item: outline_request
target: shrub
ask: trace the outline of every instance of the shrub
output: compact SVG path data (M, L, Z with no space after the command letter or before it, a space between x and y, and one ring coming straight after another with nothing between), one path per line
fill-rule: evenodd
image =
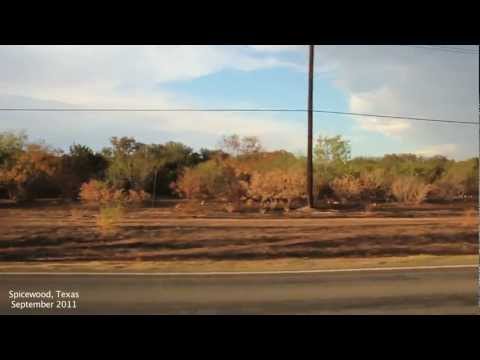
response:
M106 233L114 231L117 228L119 223L124 215L125 209L119 205L114 206L109 206L101 207L97 220L97 226L102 233Z
M128 190L128 192L123 192L123 202L129 204L135 204L142 203L151 199L150 195L144 191L142 190Z
M363 172L357 177L352 175L348 175L332 180L328 185L337 199L344 203L349 202L356 202L363 201L367 202L378 201L384 201L390 197L390 189L389 182L383 170L378 169L373 171Z
M464 196L478 196L478 183L479 179L478 164L478 158L474 158L468 160L456 162L449 167L446 172L435 184L443 191L443 195L449 198Z
M343 203L350 201L357 201L361 200L363 188L361 180L352 176L348 175L340 178L336 178L330 182L330 186L333 191L335 196Z
M245 184L237 178L233 169L229 166L218 160L210 160L192 168L187 168L176 184L176 190L178 194L188 199L211 199L213 198L224 201L239 201L245 190Z
M390 180L387 176L384 170L380 169L375 170L361 173L360 177L360 181L362 189L361 196L363 200L370 201L382 201L386 200L391 196L390 185Z
M110 186L106 183L98 180L92 180L87 183L82 184L79 196L81 200L85 202L105 205L106 204L123 204L121 205L140 203L149 199L149 195L142 190L132 190L126 191L118 190Z
M396 179L392 184L392 193L396 200L403 203L408 204L419 204L423 202L426 198L428 194L431 189L431 185L425 183L421 180L415 177L411 176L407 176Z
M449 201L453 200L458 197L462 196L464 193L464 189L462 185L445 179L441 179L433 184L430 191L429 196L432 200L442 200Z
M306 184L305 171L297 167L284 170L272 170L264 173L254 172L251 177L247 194L251 198L260 201L264 206L268 204L269 208L274 208L283 203L285 210L289 210L293 200L305 197Z
M32 200L37 196L41 195L43 188L49 188L51 178L55 173L59 163L58 152L42 144L28 144L15 158L9 165L0 169L0 181L7 189L11 198L17 201Z

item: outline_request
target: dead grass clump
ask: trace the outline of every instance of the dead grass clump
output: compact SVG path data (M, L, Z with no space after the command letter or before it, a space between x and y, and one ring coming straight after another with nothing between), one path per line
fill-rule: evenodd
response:
M140 204L148 200L151 196L142 190L132 190L124 191L116 189L101 181L96 180L92 180L83 184L82 184L79 195L80 199L84 202L111 206L112 205Z
M188 201L178 204L174 207L174 211L180 213L189 213L187 214L193 213L200 214L205 212L208 210L212 210L212 205L210 202L194 200L193 199Z
M100 208L99 214L97 220L97 227L101 233L110 233L115 231L118 227L125 213L125 209L121 206L117 205L118 206L105 206Z

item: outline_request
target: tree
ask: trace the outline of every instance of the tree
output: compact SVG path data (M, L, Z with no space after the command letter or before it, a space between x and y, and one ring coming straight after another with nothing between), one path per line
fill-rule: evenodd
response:
M351 148L349 140L344 140L341 135L339 135L332 137L322 136L320 135L317 140L314 148L314 152L315 160L319 163L323 162L326 163L345 163L350 160L351 154Z
M255 154L264 150L259 139L255 136L245 136L241 138L236 134L228 136L223 136L219 143L219 148L225 152L234 156Z
M55 173L59 164L59 152L54 150L42 144L28 144L25 149L16 159L15 164L10 168L2 171L0 180L7 188L10 198L17 200L27 200L35 198L41 192L37 189L46 183Z
M164 144L145 144L137 142L134 138L117 138L115 137L111 139L112 147L104 149L103 153L108 158L109 164L106 177L108 182L118 189L131 190L143 190L155 195L159 194L166 195L172 193L171 184L177 180L184 167L194 166L205 160L201 155L193 152L193 149L179 142L168 142Z
M201 163L195 167L186 169L176 185L177 192L188 199L216 199L237 202L239 201L244 191L241 181L237 178L233 169L223 162L216 160L209 160L209 161Z
M227 136L223 136L218 145L218 146L221 150L234 156L236 156L240 154L241 141L239 136L236 134L232 134L234 135Z
M0 196L7 196L11 198L13 189L16 187L8 172L12 169L25 146L27 139L26 133L22 132L15 133L10 131L0 132Z
M450 200L457 197L468 196L473 196L478 197L479 175L479 157L461 161L450 163L443 176L438 179L435 183L435 187L436 193L439 198Z
M204 161L200 154L193 152L193 149L179 142L168 142L164 144L154 144L150 145L151 159L154 165L151 173L146 182L146 191L151 191L155 185L155 177L156 179L156 183L155 194L168 195L172 194L172 183L176 182L183 169L186 167L192 167Z
M102 154L96 153L88 147L83 145L73 144L75 145L70 146L69 153L62 156L55 179L58 187L64 197L76 199L80 191L80 188L82 184L92 179L103 179L108 165L106 158Z
M17 133L8 131L6 132L0 132L0 169L4 169L7 167L12 165L12 163L21 152L25 146L27 139L27 135L23 131Z
M335 178L342 176L347 172L348 166L348 162L351 157L351 149L350 142L344 139L339 135L333 137L323 136L320 135L317 140L314 149L314 168L316 191L318 194L326 190L327 184Z
M126 137L118 138L112 136L111 141L112 148L103 149L103 154L108 157L109 163L106 176L108 181L116 188L125 190L134 189L142 189L144 184L144 180L152 170L153 164L148 162L148 149L146 145L136 142L134 138Z
M69 156L71 160L72 172L78 176L81 182L84 182L92 178L102 178L108 165L107 161L103 155L95 152L87 146L76 144L69 147Z
M240 148L240 153L243 154L255 154L260 152L264 150L261 143L257 136L246 136L242 138Z

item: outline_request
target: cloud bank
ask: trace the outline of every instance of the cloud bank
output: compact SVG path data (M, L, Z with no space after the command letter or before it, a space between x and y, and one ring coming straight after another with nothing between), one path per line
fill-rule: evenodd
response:
M229 69L241 71L260 71L264 69L281 69L285 71L306 71L306 48L298 45L256 46L0 46L0 106L5 107L127 107L159 108L202 107L201 100L183 97L166 90L165 84L192 80ZM465 121L478 121L478 56L398 46L316 46L317 81L331 81L345 94L350 112L356 112L427 117ZM285 148L296 151L305 148L305 126L286 121L274 114L201 113L1 113L0 130L22 128L59 146L64 146L73 140L97 146L104 145L108 136L132 134L146 141L169 138L193 144L197 147L214 145L219 135L228 133L251 134L260 136L269 148ZM352 132L348 135L363 138L369 134L381 135L400 143L410 152L429 154L438 151L457 158L473 156L478 152L478 127L466 125L446 125L369 117L352 117Z

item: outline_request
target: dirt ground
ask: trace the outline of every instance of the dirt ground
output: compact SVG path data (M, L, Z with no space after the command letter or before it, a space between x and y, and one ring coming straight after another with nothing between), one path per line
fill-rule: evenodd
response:
M425 256L478 256L478 217L476 212L466 210L476 207L475 203L437 204L428 204L411 208L394 205L382 205L369 212L361 209L341 210L294 211L287 214L277 213L228 213L204 210L195 214L176 210L170 202L156 207L131 209L125 215L117 228L109 232L102 231L97 225L98 210L75 204L67 205L48 202L22 208L4 204L0 206L0 268L21 262L38 263L50 262L55 263L109 261L161 261L165 262L192 261L254 261L293 260L350 259Z

